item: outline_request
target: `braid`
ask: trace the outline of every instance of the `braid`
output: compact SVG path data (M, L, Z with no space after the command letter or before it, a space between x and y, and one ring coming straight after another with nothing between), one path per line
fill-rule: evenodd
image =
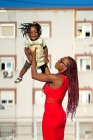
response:
M70 62L70 63L66 72L65 73L68 77L68 98L67 111L67 115L71 114L71 115L72 120L74 115L75 116L77 105L78 107L79 97L79 91L78 78L77 69L77 65L74 59L70 57L68 57L68 58Z
M21 26L19 29L21 29L21 31L23 35L23 37L27 35L29 32L31 27L36 27L36 28L38 32L39 37L40 36L42 32L40 24L39 24L35 22L31 23L21 23L20 27Z

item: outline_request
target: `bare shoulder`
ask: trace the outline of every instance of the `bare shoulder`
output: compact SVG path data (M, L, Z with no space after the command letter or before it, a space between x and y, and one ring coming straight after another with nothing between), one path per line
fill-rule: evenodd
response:
M61 86L63 84L64 80L65 79L61 78L63 77L58 74L55 74L54 77L54 79L52 83L53 87L57 88Z

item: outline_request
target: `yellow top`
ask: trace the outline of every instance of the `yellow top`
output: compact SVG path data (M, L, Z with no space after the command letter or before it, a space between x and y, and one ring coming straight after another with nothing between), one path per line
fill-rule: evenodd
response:
M44 42L42 38L38 38L37 40L33 41L27 36L26 37L27 39L25 43L25 47L30 48L28 49L34 50L36 47L36 57L37 67L39 67L45 64L44 59L44 48L43 47L45 46Z

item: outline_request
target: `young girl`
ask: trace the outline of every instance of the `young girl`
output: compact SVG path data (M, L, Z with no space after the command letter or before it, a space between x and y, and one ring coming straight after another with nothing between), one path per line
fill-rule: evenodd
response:
M48 51L47 47L44 42L44 40L40 37L42 32L41 27L38 23L35 22L31 23L25 23L21 24L21 28L20 28L22 32L24 38L24 36L25 36L27 40L26 40L25 44L25 48L24 50L28 60L27 59L24 65L19 74L19 75L15 81L15 83L17 83L21 82L23 77L26 72L31 66L31 63L32 59L31 61L32 58L30 54L30 50L32 49L32 50L36 49L36 56L37 68L40 68L43 74L44 72L45 74L45 70L48 74L49 72L49 70L47 64L49 62L48 59Z

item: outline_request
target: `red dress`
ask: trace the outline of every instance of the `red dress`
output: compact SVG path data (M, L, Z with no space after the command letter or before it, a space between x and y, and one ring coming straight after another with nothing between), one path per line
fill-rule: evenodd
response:
M51 87L49 83L46 83L43 89L44 92L46 96L45 107L45 109L43 117L42 126L43 140L64 140L64 132L66 120L66 114L62 106L62 102L66 92L68 88L68 81L67 76L66 76L62 74L59 75L64 79L63 85L58 88L55 88Z

